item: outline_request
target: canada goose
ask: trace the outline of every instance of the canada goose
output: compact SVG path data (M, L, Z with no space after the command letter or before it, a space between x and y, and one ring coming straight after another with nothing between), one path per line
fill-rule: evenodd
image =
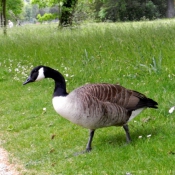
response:
M129 90L119 85L113 84L102 83L98 84L87 84L78 88L74 90L68 94L66 90L66 83L64 78L62 74L56 70L49 67L43 66L36 66L31 72L29 78L22 84L24 85L28 83L37 81L41 80L45 78L52 78L55 82L55 87L52 101L55 111L63 117L72 122L76 124L89 129L90 133L89 139L86 147L86 151L90 151L92 149L91 146L95 130L99 128L111 126L123 126L126 133L126 138L127 142L131 142L128 125L127 123L137 115L145 108L157 108L158 103L142 94L136 91Z

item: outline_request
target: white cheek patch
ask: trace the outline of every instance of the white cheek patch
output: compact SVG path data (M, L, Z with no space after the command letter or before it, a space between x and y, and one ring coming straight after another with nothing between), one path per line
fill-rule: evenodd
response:
M44 67L40 68L38 72L38 76L35 81L37 81L41 80L45 78L44 73L44 68L42 68Z

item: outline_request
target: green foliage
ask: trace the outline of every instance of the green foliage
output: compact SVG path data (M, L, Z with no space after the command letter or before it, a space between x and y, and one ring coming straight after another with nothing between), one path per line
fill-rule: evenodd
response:
M6 6L7 10L7 17L14 20L18 17L16 16L18 16L22 13L23 7L24 5L23 0L7 0L7 8Z
M41 0L32 0L31 2L32 4L36 4L39 5L40 8L48 7L53 6L53 5L58 3L58 1L56 0L43 0L45 1Z
M58 5L59 9L59 14L60 12L59 17L60 23L58 23L62 26L67 26L72 25L73 17L73 13L75 9L76 5L78 1L78 0L49 0L41 1L43 0L32 0L33 5L34 4L38 4L40 8L45 7L50 7L56 5Z
M153 0L148 1L136 0L132 1L128 0L111 0L107 1L95 0L94 7L95 10L98 15L95 17L101 17L99 18L103 21L106 20L110 20L114 22L117 21L130 21L139 20L143 18L143 17L147 19L153 19L161 17L165 17L166 5L166 1L164 0Z
M8 30L8 35L4 37L0 29L0 81L1 85L0 92L0 99L1 103L0 114L0 145L9 151L12 163L18 163L22 169L26 169L27 173L23 173L20 169L20 174L35 175L66 175L83 174L101 175L112 174L123 175L129 174L138 175L149 175L156 174L165 175L174 174L175 149L174 144L175 113L169 114L168 109L175 104L174 82L175 74L174 63L175 51L174 47L175 35L174 36L175 26L174 19L171 20L164 20L137 22L85 24L73 29L67 28L60 30L56 29L56 24L44 24L28 25L21 27L14 27ZM93 149L91 153L75 156L75 153L80 152L85 149L88 137L88 131L64 119L55 112L52 106L52 95L54 87L54 82L49 79L23 86L22 84L28 76L32 68L40 64L52 67L60 71L66 77L68 92L84 84L99 82L118 83L128 88L142 92L159 103L159 110L147 109L132 121L129 124L132 140L132 144L126 145L125 138L125 134L122 128L118 127L103 128L96 131L93 143ZM46 111L42 109L46 107Z
M24 19L28 21L30 21L30 20L32 17L32 6L28 4L26 6L25 4L24 10L25 8L24 13Z
M53 20L53 19L57 18L57 14L45 13L42 17L39 13L37 16L38 21L40 22Z
M146 17L149 19L152 19L160 17L160 15L158 11L156 4L155 6L154 3L152 1L148 1L145 6L146 9L145 10Z
M88 0L84 0L82 1L78 1L78 2L75 8L73 16L74 20L74 21L78 22L76 21L81 22L79 21L93 20L94 18L94 13L91 7L92 3Z

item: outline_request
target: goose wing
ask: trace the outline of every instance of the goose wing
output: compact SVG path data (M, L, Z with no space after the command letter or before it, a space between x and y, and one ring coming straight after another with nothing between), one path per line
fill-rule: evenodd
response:
M144 95L136 91L130 90L123 87L119 85L111 84L107 84L103 83L105 84L88 84L79 88L79 91L81 91L83 96L87 96L95 98L102 102L106 102L113 103L122 107L128 110L134 110L143 107L147 107L146 104L146 102L148 98Z
M71 101L75 99L76 98L78 102L78 106L80 113L80 114L75 115L81 117L83 114L85 119L87 119L86 122L80 123L78 124L85 127L93 129L102 127L111 126L121 126L126 123L127 123L131 114L131 111L129 110L125 107L121 105L122 103L117 101L117 99L112 99L115 98L117 94L116 89L116 87L114 92L109 89L113 87L113 85L101 84L89 84L76 89L71 95Z

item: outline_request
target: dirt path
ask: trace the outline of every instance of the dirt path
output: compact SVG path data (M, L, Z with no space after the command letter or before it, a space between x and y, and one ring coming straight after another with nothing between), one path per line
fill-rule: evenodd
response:
M7 151L6 151L2 148L0 148L0 175L21 175L17 170L17 168L18 170L17 165L13 164L10 164L9 161L9 157Z

